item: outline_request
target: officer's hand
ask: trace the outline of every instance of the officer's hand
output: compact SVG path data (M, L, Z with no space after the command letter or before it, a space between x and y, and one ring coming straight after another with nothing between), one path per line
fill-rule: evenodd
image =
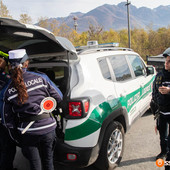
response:
M158 106L153 99L152 101L151 99L150 105L151 111L153 115L155 115L157 110L158 110Z
M170 93L170 87L162 86L160 87L158 88L160 89L158 89L161 94L166 94Z

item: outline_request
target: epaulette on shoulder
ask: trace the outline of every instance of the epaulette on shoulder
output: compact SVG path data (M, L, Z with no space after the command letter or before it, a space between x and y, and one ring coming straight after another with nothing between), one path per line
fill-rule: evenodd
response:
M162 74L160 74L156 76L156 84L159 85L162 83L162 76L163 78Z

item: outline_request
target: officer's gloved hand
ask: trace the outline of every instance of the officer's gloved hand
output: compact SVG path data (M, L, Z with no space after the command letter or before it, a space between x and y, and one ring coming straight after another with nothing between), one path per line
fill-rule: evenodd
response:
M154 100L151 100L150 105L151 111L154 116L157 112L158 110L158 105L156 104Z
M158 119L160 115L160 110L159 109L155 112L154 119L154 120Z
M52 113L54 116L57 115L62 115L62 109L58 107L56 108L52 111Z

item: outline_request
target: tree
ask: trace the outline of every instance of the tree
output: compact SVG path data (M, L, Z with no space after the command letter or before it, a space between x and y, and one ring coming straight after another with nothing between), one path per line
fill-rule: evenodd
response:
M38 26L48 29L48 18L46 17L40 17L38 20Z
M41 17L38 22L38 26L40 26L47 29L52 32L55 36L61 36L69 39L70 37L70 35L72 31L72 29L64 23L60 24L58 22L56 19L49 19L45 17Z
M57 36L59 35L59 27L58 29L59 25L59 24L57 20L56 19L52 19L50 23L49 22L49 26L48 26L50 31L53 32L54 35Z
M60 36L70 39L70 35L73 29L72 29L67 25L64 23L63 23L57 28L59 29L58 36Z
M158 35L157 31L149 30L148 36L149 40L148 38L149 41L148 46L149 51L149 55L153 56L151 55L157 55L162 53L159 49L159 48L161 45L161 40Z
M72 32L69 40L73 43L74 46L83 46L87 45L88 37L88 33L87 32L83 32L80 34L78 34L74 29Z
M128 33L127 29L123 29L119 31L120 42L120 46L123 47L128 47Z
M148 44L149 40L147 32L143 29L136 29L135 27L135 29L131 31L131 39L132 49L137 52L142 56L143 56L144 59L146 59L146 54L148 54Z
M159 45L162 45L158 48L162 51L163 51L170 46L170 29L163 28L159 28L158 31L158 38L159 36L161 40L161 44Z
M101 33L101 35L102 39L100 43L106 43L115 42L119 43L120 42L120 38L118 33L112 29L108 30L110 31L105 31Z
M80 45L79 42L80 33L79 35L75 29L74 28L70 35L69 39L73 44L75 46L79 46Z
M6 5L3 4L2 0L1 0L0 5L0 17L5 17L12 18L12 17L9 13L8 9L7 9Z
M95 40L99 41L100 39L101 33L103 29L103 27L97 25L89 24L89 31L88 29L89 40Z
M21 14L20 16L20 20L19 21L25 24L32 24L32 19L29 15L28 17L28 14Z
M38 26L40 26L49 30L50 31L56 36L59 34L59 27L58 29L59 25L59 24L57 20L55 19L49 19L46 17L41 17L40 19L39 17Z

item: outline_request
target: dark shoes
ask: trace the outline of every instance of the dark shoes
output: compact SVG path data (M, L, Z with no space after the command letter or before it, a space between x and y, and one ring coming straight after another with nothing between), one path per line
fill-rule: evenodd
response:
M159 159L163 159L167 157L167 153L162 152L156 156L156 160Z

